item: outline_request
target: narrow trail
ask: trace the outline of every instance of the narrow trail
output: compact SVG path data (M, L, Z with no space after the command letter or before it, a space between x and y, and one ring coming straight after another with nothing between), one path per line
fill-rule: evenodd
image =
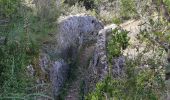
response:
M93 53L94 49L95 46L91 46L87 48L84 49L86 50L83 50L79 57L79 62L77 72L77 76L76 74L77 78L74 80L75 81L71 83L67 93L67 97L66 95L65 100L80 100L81 96L80 98L81 86L81 84L84 79L84 78L86 74L87 67L89 62L89 60L91 57Z

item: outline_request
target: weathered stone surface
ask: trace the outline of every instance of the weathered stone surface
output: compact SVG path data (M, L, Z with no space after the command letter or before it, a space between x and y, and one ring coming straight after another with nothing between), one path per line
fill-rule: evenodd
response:
M51 63L50 57L46 54L45 53L41 53L40 55L39 64L40 67L42 72L46 74L49 74Z
M119 56L121 57L117 57L112 60L112 65L113 63L112 68L112 76L116 77L120 77L124 76L124 72L125 62L126 64L125 60L125 56Z
M100 77L100 79L103 79L108 72L108 63L106 49L107 51L107 39L112 30L116 28L117 26L115 24L111 24L113 25L106 26L104 29L100 30L97 38L97 41L94 55L90 65L90 67L94 68L96 71L93 72L97 72L97 73Z
M89 15L81 14L77 14L79 15L71 15L63 18L59 18L58 25L58 33L56 37L57 37L58 46L61 48L67 48L71 46L81 46L87 42L89 42L91 40L95 40L96 38L97 33L103 28L103 24L98 20L94 17Z
M55 61L52 65L52 67L50 73L52 85L52 90L54 97L57 97L60 93L60 91L63 86L66 79L67 79L69 67L67 63L63 60L57 60L59 61Z
M70 66L68 64L77 62L76 61L80 50L81 49L86 45L86 46L89 44L95 44L97 40L97 36L100 29L101 30L103 27L103 25L99 20L92 16L83 14L78 14L80 15L71 15L63 18L59 18L58 22L57 31L59 33L55 34L56 36L56 42L54 39L53 43L47 43L43 45L40 56L39 63L40 70L46 75L48 75L50 76L50 80L52 84L52 90L54 97L60 96L59 95L60 93L65 81L67 78Z
M98 82L104 79L104 77L108 74L109 70L108 64L107 53L107 42L108 38L111 34L112 30L116 28L118 26L114 24L111 25L107 26L103 29L99 31L99 33L97 37L97 42L95 46L95 51L92 57L92 60L90 62L88 71L88 75L86 76L86 80L87 90L89 91L93 90L97 82Z
M56 97L60 94L60 90L61 90L67 77L69 71L69 67L68 63L72 63L76 62L76 59L78 55L78 52L83 46L88 44L89 43L91 44L96 42L97 38L97 33L98 35L99 30L103 28L103 24L93 16L82 14L78 14L80 15L72 15L63 18L59 18L58 23L57 22L58 26L56 37L57 41L56 42L58 43L53 43L54 47L53 48L52 44L45 44L42 51L45 53L40 54L40 57L39 64L43 73L48 74L50 74L50 78L52 85L52 91L54 95L54 97ZM62 60L57 60L60 59Z

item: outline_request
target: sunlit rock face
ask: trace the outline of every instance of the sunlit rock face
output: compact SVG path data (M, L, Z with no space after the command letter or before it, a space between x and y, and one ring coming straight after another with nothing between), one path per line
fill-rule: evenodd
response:
M77 15L72 15L65 17L59 18L58 25L58 34L56 35L57 39L57 41L59 48L67 48L73 46L77 46L75 47L81 46L87 43L88 42L92 41L97 39L97 35L100 29L101 30L103 27L103 25L99 20L92 16L83 14L79 14Z

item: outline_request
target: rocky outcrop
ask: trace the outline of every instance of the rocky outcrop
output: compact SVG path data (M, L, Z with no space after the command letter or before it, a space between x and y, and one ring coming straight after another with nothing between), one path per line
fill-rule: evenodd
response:
M95 43L97 37L96 37L100 29L101 30L103 27L103 25L99 20L92 16L83 14L78 14L80 15L72 15L65 17L59 18L58 25L58 32L56 36L57 40L57 44L59 51L61 55L59 56L61 57L65 60L71 57L71 58L75 58L73 57L77 56L72 54L76 54L77 50L81 48L82 46L92 42ZM63 54L65 55L62 55ZM69 55L70 54L72 55Z
M115 29L117 26L114 24L107 26L99 32L97 40L96 47L93 60L92 62L92 66L96 68L97 68L98 72L97 70L98 73L99 71L100 77L102 80L104 77L108 72L108 67L107 52L107 37L108 39L111 34L113 29Z
M97 42L95 46L95 51L93 55L92 60L91 59L88 71L88 76L86 78L87 82L86 83L88 87L88 89L89 91L93 89L94 88L96 83L101 80L106 76L109 71L108 61L107 56L107 41L112 32L112 30L116 28L118 26L114 24L110 24L112 25L107 26L103 29L99 31L99 33L97 37Z
M74 45L78 43L78 45L82 45L85 41L85 39L88 39L92 37L93 38L95 38L97 34L99 31L100 30L104 27L102 23L99 20L92 16L84 14L77 14L79 15L70 16L59 18L58 27L58 33L57 37L58 41L58 45L63 48L66 48L72 45Z
M39 64L41 69L43 73L51 75L50 76L50 80L52 84L52 90L54 97L56 97L60 94L60 90L62 89L64 83L67 78L70 67L69 64L71 63L75 63L77 59L79 52L83 47L89 45L87 44L91 44L96 43L98 33L103 27L103 25L99 20L92 16L83 14L78 14L80 15L72 15L65 17L59 18L57 32L55 35L56 43L52 44L55 46L53 47L51 43L45 45L42 50L42 54L40 56Z

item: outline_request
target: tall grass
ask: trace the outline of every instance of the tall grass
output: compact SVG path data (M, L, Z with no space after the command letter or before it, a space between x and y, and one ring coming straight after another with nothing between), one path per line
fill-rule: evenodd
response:
M57 16L55 16L48 18L41 19L41 16L39 16L35 15L32 9L23 4L21 0L0 0L0 5L4 5L0 7L0 11L2 11L0 18L0 21L4 19L8 21L4 23L0 23L0 36L6 37L6 42L2 45L0 45L0 99L24 99L24 100L32 97L36 97L32 99L39 97L53 99L42 92L33 91L35 90L30 88L35 86L36 84L35 85L36 76L34 77L30 77L27 72L27 66L31 64L35 67L39 67L38 64L40 62L35 62L35 59L39 59L39 55L40 49L41 46L43 41L46 41L48 34L54 32L56 28L53 20L57 20ZM58 12L53 9L52 12L49 8L50 13L55 12L54 15ZM10 10L12 11L7 11L5 10Z

